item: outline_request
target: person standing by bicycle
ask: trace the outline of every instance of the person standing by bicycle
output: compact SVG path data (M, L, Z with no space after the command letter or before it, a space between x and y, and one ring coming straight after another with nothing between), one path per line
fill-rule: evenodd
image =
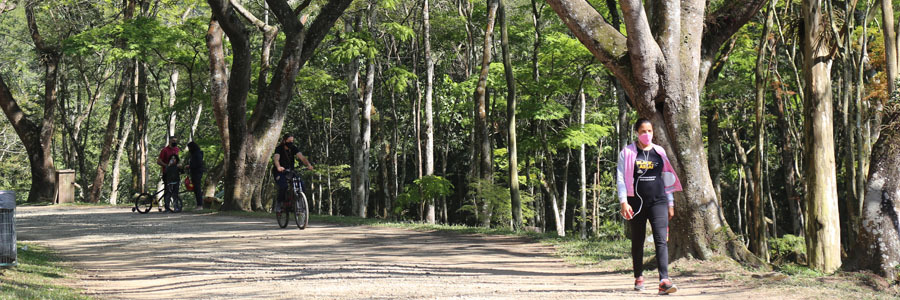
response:
M190 180L194 186L193 191L196 202L195 210L199 210L203 208L202 194L201 187L202 183L201 181L203 174L205 171L204 154L197 143L193 141L188 143L188 147L190 155L188 157L189 159L186 166L189 170Z
M161 150L156 162L161 168L161 178L166 186L164 190L165 212L175 212L170 207L171 198L177 196L170 193L167 179L174 176L177 178L178 174L167 174L167 171L172 171L177 172L177 157L180 151L178 147L178 138L172 135L169 139L169 144ZM176 184L174 193L177 194L177 186Z
M294 144L294 136L291 134L285 134L281 142L276 148L273 158L274 165L272 171L274 176L277 189L277 200L274 205L276 214L281 211L281 204L285 198L285 192L289 184L287 180L286 175L289 170L294 170L295 166L295 159L298 159L304 163L309 171L314 169L307 159Z

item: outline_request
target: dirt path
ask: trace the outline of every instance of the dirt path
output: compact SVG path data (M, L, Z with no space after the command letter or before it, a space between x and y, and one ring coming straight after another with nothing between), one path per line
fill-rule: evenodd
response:
M569 265L551 255L552 248L517 238L430 233L378 227L313 224L307 230L281 229L270 219L184 213L139 215L122 208L22 207L17 209L17 232L20 241L36 242L52 247L81 270L77 285L93 296L104 299L176 299L270 298L281 299L406 299L411 298L470 299L560 299L656 297L654 288L638 293L630 290L631 274L601 272ZM700 299L742 298L759 297L759 291L742 290L709 274L694 274L675 279L682 289L677 295Z

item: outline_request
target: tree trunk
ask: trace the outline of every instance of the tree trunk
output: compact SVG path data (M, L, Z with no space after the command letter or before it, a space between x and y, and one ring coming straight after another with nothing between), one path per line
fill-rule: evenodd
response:
M119 128L118 138L119 142L117 145L112 174L110 199L109 201L110 205L116 205L118 201L120 174L120 164L131 130L131 124L132 120L123 115L123 122ZM129 121L124 121L125 118Z
M720 120L718 107L714 104L709 109L707 116L707 125L709 166L711 178L720 208L722 204L721 183L722 161L722 152L721 148L722 140L719 125Z
M293 8L284 0L266 1L281 24L285 38L280 59L267 86L265 96L260 99L247 120L247 97L250 85L251 58L248 32L229 1L223 0L208 0L214 17L231 42L233 58L231 71L227 86L227 122L229 141L224 179L225 183L225 202L222 208L226 210L249 210L251 200L265 175L272 148L280 136L288 105L294 94L293 89L297 73L310 58L331 27L349 5L352 0L330 0L319 10L319 14L311 24L307 24L302 16L307 6ZM210 59L211 69L224 70L223 61ZM217 45L211 44L208 37L211 53ZM214 77L214 83L218 84L219 77Z
M371 142L372 122L371 122L373 107L374 80L376 71L375 59L371 57L368 61L365 89L362 103L361 126L361 136L359 146L357 150L361 152L362 158L360 168L360 182L363 193L357 196L361 196L357 212L357 216L365 218L367 215L367 208L369 203L370 193L369 185L370 181L369 174L369 169Z
M789 205L792 229L792 233L799 236L804 236L803 223L803 213L801 210L800 199L801 197L795 194L796 179L795 178L793 143L791 138L790 125L785 110L789 96L783 95L781 96L776 96L776 112L778 126L781 130L781 171L785 179L785 196Z
M359 215L358 209L365 195L362 176L363 171L362 168L363 161L361 143L360 103L361 97L359 91L360 59L355 56L346 66L346 72L348 92L348 105L346 106L349 111L350 131L349 141L351 146L350 152L353 158L351 165L351 199L352 215ZM354 23L359 23L358 18L352 22L347 22L345 25L346 32L350 32L354 30Z
M434 63L432 56L430 13L429 0L423 0L423 16L424 46L426 70L425 103L425 131L426 139L424 157L424 175L429 176L434 175L434 132L433 109L433 95ZM435 203L434 199L427 199L425 217L426 223L435 224Z
M756 150L753 161L752 173L753 179L752 199L749 211L750 215L750 251L768 262L767 229L766 231L764 196L762 163L766 154L764 141L765 127L765 97L768 78L768 67L765 61L769 46L769 38L773 21L775 0L772 0L768 9L763 32L758 44L759 49L756 64L755 83L756 93L754 133Z
M513 226L513 230L521 230L523 225L521 201L519 195L518 168L516 125L516 103L517 99L514 74L510 56L508 32L507 15L504 0L499 0L499 5L498 10L501 29L501 44L505 77L507 84L507 113L508 143L509 171L509 184Z
M806 244L810 267L828 273L834 272L840 265L840 238L837 200L832 113L831 67L832 62L828 47L820 40L829 29L823 19L825 7L823 1L804 0L803 5L803 13L805 28L803 36L803 55L806 83L805 119L804 126L807 192L806 198L807 208Z
M585 144L581 144L579 151L579 171L580 179L579 183L580 187L580 198L581 222L580 220L581 238L583 239L587 239L587 225L586 227L587 219L586 215L587 207L587 194L586 171ZM585 124L586 98L583 88L579 92L580 105L579 114L579 123L583 128Z
M175 132L176 126L177 114L174 109L177 99L177 82L179 78L180 73L178 68L173 68L172 72L170 76L169 89L169 94L168 109L170 113L168 120L168 128L167 132L168 136L173 136L177 133ZM145 78L146 74L141 77Z
M134 128L133 148L135 160L132 170L133 178L138 181L133 185L135 190L143 192L146 191L146 186L149 180L148 175L148 165L149 161L148 156L149 151L147 142L149 130L148 126L149 122L147 88L147 77L146 66L143 62L139 62L137 67L136 90L136 97L133 98L132 110L134 114L133 122ZM169 137L174 135L175 126L174 119L170 119L166 137L164 139L168 145ZM169 111L173 110L174 102L172 102Z
M475 93L475 129L476 147L478 150L478 161L480 172L479 176L483 184L493 184L492 155L490 143L490 135L488 127L486 99L487 95L487 80L491 60L492 36L497 12L499 4L499 0L488 0L488 8L487 21L483 46L481 70ZM486 200L481 202L481 225L485 227L491 227L492 208L490 202Z
M654 25L652 30L642 2L637 0L621 1L627 37L611 26L585 1L548 0L551 6L580 40L620 81L640 115L651 120L656 128L655 142L666 148L673 166L679 173L684 190L676 195L676 213L671 223L670 258L687 257L709 259L718 253L726 253L740 261L756 264L761 262L738 242L723 220L719 218L720 213L709 173L699 118L700 91L720 46L754 15L765 2L761 0L732 1L705 16L706 1L696 0L654 2Z
M896 83L898 68L898 52L896 42L896 34L894 31L894 21L893 1L889 0L882 0L881 3L883 20L882 25L885 55L886 73L888 81L888 88L887 95L892 95L896 88Z
M40 124L33 123L19 106L5 82L0 77L0 105L24 146L28 155L32 182L27 201L31 203L42 202L53 202L56 198L56 182L55 169L52 154L52 139L55 132L55 122L57 103L57 85L58 71L61 55L56 45L50 46L45 44L38 30L33 11L34 3L27 3L26 8L26 16L32 39L35 45L35 49L40 55L44 71L43 117Z
M103 145L112 145L117 144L115 138L118 121L125 100L129 94L128 92L133 85L134 67L134 62L125 62L125 68L117 90L117 95L111 104L110 109L110 114L103 141ZM112 147L101 147L101 151L95 176L91 189L89 201L93 203L98 203L100 198L106 171L109 163Z
M846 270L870 270L892 281L897 280L900 272L900 229L900 218L898 214L900 210L900 167L900 153L897 148L900 142L900 114L896 111L886 113L884 120L885 125L873 149L872 160L872 166L867 184L866 198L863 204L862 220L859 226L859 236L848 260L845 266Z

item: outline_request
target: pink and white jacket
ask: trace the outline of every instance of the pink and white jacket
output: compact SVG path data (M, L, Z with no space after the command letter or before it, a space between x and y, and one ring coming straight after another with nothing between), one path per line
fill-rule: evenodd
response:
M637 153L637 148L636 143L632 143L621 150L618 158L616 179L617 181L617 191L620 204L627 202L627 197L631 197L635 196L634 189L634 170ZM674 200L672 193L676 191L681 191L682 187L675 171L667 157L665 150L660 145L651 144L653 148L661 157L663 161L663 169L661 175L664 183L666 196L670 207L674 206Z

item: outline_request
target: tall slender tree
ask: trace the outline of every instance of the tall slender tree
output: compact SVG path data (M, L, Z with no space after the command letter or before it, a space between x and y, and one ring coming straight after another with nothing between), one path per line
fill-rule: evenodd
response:
M493 184L492 154L488 120L486 98L488 97L487 84L487 79L490 67L493 41L492 36L499 4L499 0L488 0L488 8L487 21L483 45L481 69L477 85L475 91L475 145L478 155L478 168L480 172L479 176L483 184ZM485 227L491 227L492 207L488 200L481 202L481 225Z
M522 215L522 207L519 192L518 169L518 158L516 128L516 103L517 99L515 79L513 71L509 46L508 27L508 19L504 0L499 0L498 12L501 29L501 44L505 77L507 84L507 114L509 175L509 186L514 230L518 230L522 228L523 224Z
M432 52L430 11L429 0L423 0L423 33L424 55L426 68L425 101L424 107L425 121L425 132L426 138L424 156L424 176L430 176L434 174L434 125L433 100L434 78L434 64ZM435 206L434 199L427 199L425 215L426 223L435 224Z
M763 161L766 154L765 146L765 98L768 79L768 67L766 61L766 57L769 49L776 1L772 0L771 4L767 10L763 33L759 40L756 65L755 80L756 95L754 132L756 150L753 159L752 175L753 179L752 189L753 195L749 211L750 215L750 231L751 235L750 250L755 254L768 261L768 251L763 196L764 198L763 187Z
M829 273L840 267L840 233L837 200L832 111L831 67L832 65L830 40L825 37L829 29L825 4L823 0L803 0L802 16L804 20L803 45L803 55L806 96L804 107L804 127L807 191L806 198L807 206L806 241L810 267Z
M134 60L130 59L126 59L120 62L120 64L124 70L119 81L116 91L116 95L111 104L108 122L104 134L103 145L113 145L117 144L116 137L119 115L131 89L134 85L135 65ZM113 147L102 147L98 162L97 168L91 190L89 201L95 203L99 202L104 184L105 177ZM127 22L135 17L136 0L128 0L123 11L123 20ZM124 48L123 42L119 40L119 47Z

